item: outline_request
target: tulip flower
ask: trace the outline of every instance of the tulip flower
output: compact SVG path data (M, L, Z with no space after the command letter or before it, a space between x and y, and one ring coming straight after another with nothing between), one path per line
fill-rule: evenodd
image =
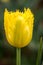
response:
M15 47L21 48L27 46L30 42L32 39L33 30L34 20L34 16L30 9L28 8L29 9L24 9L24 12L21 12L18 10L14 12L11 11L10 13L7 9L5 9L4 16L4 27L6 35L7 41L8 39L9 44Z

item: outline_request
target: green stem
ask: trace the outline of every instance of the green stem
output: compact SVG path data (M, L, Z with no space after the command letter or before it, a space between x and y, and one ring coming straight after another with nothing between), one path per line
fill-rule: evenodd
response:
M36 62L36 65L40 65L42 56L42 36L40 39L40 46L38 50L38 54Z
M16 65L21 65L21 48L16 48Z

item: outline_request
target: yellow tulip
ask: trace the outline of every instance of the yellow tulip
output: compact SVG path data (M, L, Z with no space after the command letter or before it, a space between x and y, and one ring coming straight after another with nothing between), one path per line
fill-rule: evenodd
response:
M14 12L11 11L10 13L7 9L5 9L4 16L4 26L6 37L10 45L11 45L15 47L21 48L27 46L30 42L32 38L33 31L34 19L34 15L33 14L29 8L25 9L24 8L24 12L21 12L18 10Z

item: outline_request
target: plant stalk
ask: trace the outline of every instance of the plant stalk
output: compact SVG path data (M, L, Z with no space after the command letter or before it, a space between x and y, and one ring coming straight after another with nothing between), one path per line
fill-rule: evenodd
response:
M16 48L16 65L21 65L21 48Z

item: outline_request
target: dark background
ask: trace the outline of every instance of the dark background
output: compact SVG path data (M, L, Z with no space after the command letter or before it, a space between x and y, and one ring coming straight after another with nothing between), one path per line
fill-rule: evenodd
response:
M16 9L20 9L18 10L23 11L24 7L29 8L31 9L34 14L35 20L34 24L33 37L31 42L28 46L21 49L22 50L21 54L22 56L21 60L22 58L22 65L35 65L36 63L37 54L40 43L40 37L42 36L43 38L43 0L9 0L8 2L4 2L4 1L5 0L1 1L3 0L0 0L0 65L16 65L16 48L9 45L7 41L5 36L3 24L4 22L4 11L6 7L9 11L15 11ZM42 51L41 64L39 65L43 65L43 49L42 47ZM42 43L42 45L43 45L43 44Z

